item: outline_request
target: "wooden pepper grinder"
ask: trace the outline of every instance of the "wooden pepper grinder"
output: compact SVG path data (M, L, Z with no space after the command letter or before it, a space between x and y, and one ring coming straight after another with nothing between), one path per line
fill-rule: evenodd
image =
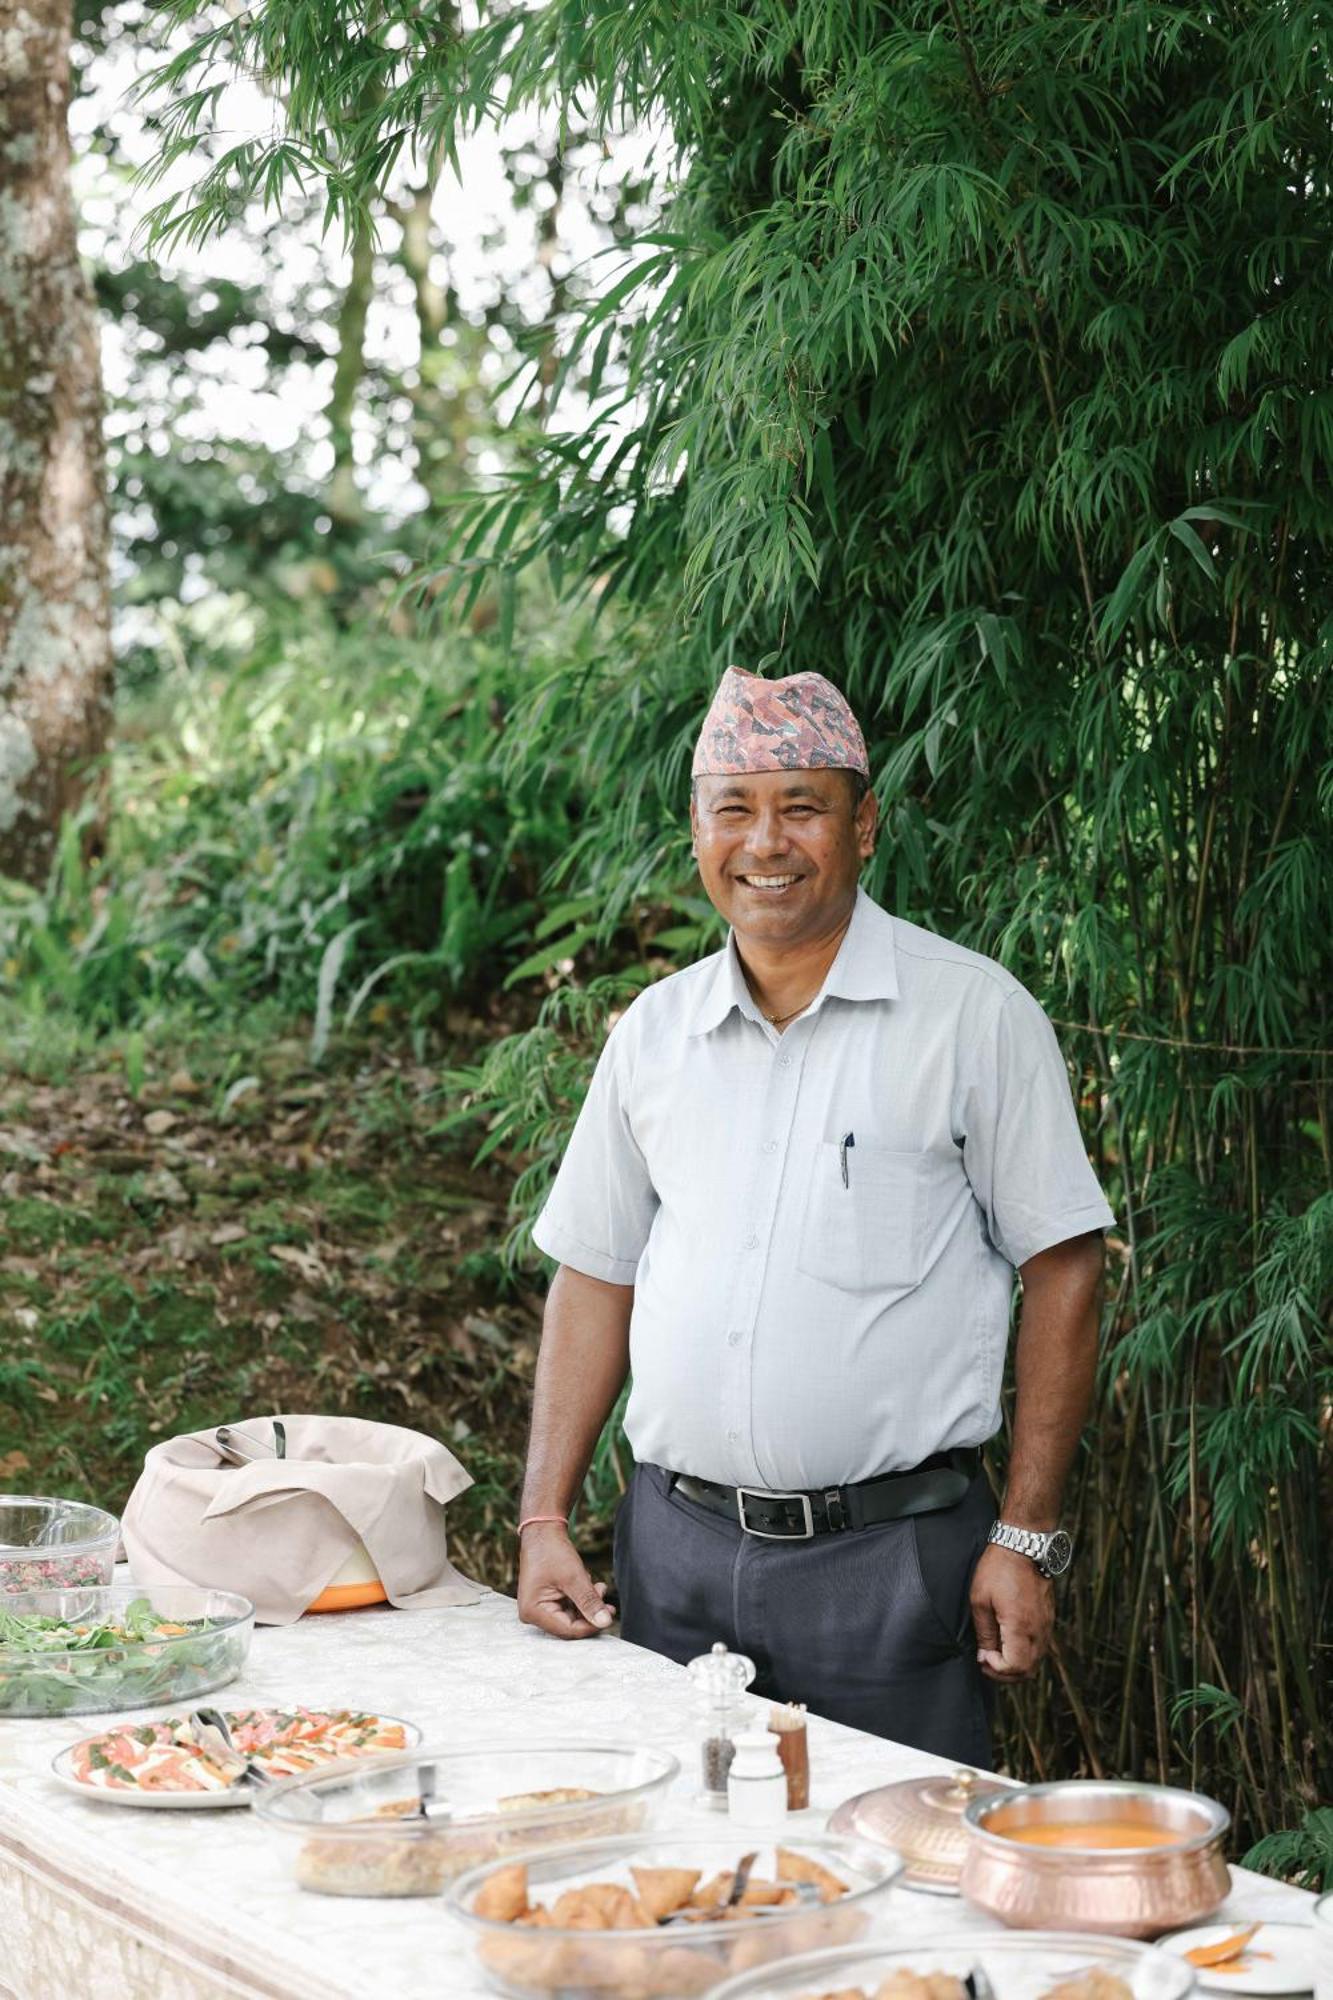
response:
M776 1736L779 1758L786 1774L788 1811L804 1810L809 1805L809 1757L805 1704L788 1703L770 1710L768 1728Z

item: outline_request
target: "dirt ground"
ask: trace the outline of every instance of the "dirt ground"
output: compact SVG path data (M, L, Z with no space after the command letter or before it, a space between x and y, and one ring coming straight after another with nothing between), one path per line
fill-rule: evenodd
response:
M514 1272L503 1259L511 1171L501 1159L474 1168L469 1144L435 1134L444 1113L437 1070L369 1051L312 1073L301 1042L271 1046L225 1084L199 1051L130 1080L122 1068L79 1067L46 1081L0 1076L0 1491L59 1491L120 1511L152 1441L178 1431L278 1410L341 1412L407 1424L442 1438L473 1474L474 1487L450 1509L452 1549L461 1567L501 1588L511 1584L518 1477L541 1313L540 1281Z

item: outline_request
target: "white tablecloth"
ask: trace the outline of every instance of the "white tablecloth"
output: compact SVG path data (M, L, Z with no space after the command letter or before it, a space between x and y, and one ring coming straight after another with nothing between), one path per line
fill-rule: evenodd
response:
M49 1774L53 1754L106 1721L87 1717L48 1722L0 1721L0 2000L255 2000L469 2000L485 1991L461 1933L436 1899L376 1902L313 1896L292 1885L285 1855L246 1811L154 1812L86 1802L63 1791ZM374 1610L257 1630L246 1673L217 1699L225 1704L360 1706L416 1720L429 1744L572 1738L634 1741L670 1749L681 1758L680 1813L715 1831L720 1821L689 1806L699 1769L689 1682L676 1666L612 1637L566 1644L519 1625L512 1600L490 1593L477 1605L439 1611ZM812 1805L823 1815L849 1794L939 1765L921 1753L811 1717ZM1313 1898L1237 1869L1226 1918L1308 1921ZM961 1903L894 1890L894 1916L908 1932L990 1926Z

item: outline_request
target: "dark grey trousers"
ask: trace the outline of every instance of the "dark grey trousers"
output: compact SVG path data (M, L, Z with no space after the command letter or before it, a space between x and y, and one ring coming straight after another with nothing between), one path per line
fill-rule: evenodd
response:
M772 1700L804 1701L812 1711L842 1723L980 1768L990 1769L990 1687L979 1671L968 1603L970 1578L996 1513L986 1480L979 1475L955 1508L807 1541L772 1542L752 1537L728 1520L682 1497L661 1467L639 1465L615 1518L614 1566L623 1637L682 1663L720 1641L754 1659L758 1671L753 1693Z

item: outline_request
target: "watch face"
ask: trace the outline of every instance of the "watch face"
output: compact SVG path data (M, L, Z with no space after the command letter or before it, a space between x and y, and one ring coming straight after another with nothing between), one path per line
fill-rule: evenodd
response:
M1055 1576L1063 1574L1069 1568L1072 1558L1072 1540L1068 1533L1062 1530L1056 1530L1049 1536L1043 1565L1048 1575Z

